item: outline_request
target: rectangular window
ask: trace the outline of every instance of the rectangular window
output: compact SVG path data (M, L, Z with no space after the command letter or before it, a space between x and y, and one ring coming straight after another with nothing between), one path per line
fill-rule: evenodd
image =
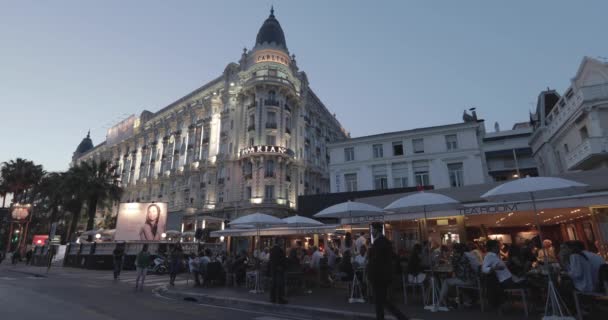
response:
M421 138L417 139L413 139L413 147L414 153L424 153L424 140Z
M564 149L567 154L569 152L569 148L568 144L564 144Z
M266 141L267 145L273 146L276 145L276 136L272 135L267 135L266 137Z
M274 173L275 169L274 160L267 160L266 162L265 173L265 177L274 177Z
M345 148L344 151L345 157L345 161L354 161L355 157L354 156L354 148L352 147L348 148Z
M224 194L223 192L219 192L218 199L218 203L223 203L224 201Z
M268 128L275 129L277 128L276 113L277 112L272 111L268 111L270 112L267 112L267 123L266 127Z
M464 185L463 170L463 163L453 163L447 165L450 182L450 186L453 187L459 187Z
M345 174L344 177L345 183L345 187L347 192L352 192L357 191L357 175L356 173L353 173L349 174Z
M264 199L274 199L274 186L272 185L266 185L265 188Z
M393 155L395 156L399 156L404 155L403 143L400 141L396 142L394 142L392 143L393 149Z
M249 141L249 146L253 146L254 144L254 138L250 138Z
M373 157L376 158L382 158L383 156L383 145L381 144L374 144L373 147Z
M391 166L393 181L393 188L403 188L408 186L408 172L407 163L405 162L402 162L398 163L393 163Z
M250 187L246 187L245 192L245 199L251 199L252 197L252 188Z
M414 170L415 182L417 186L426 186L430 185L429 168L429 164L427 160L422 160L420 161L413 161L412 165Z
M457 135L453 134L451 135L446 135L445 138L446 143L446 147L448 151L452 150L456 150L458 148L457 139Z
M373 165L372 168L372 173L374 181L374 189L379 190L388 189L387 169L387 165Z

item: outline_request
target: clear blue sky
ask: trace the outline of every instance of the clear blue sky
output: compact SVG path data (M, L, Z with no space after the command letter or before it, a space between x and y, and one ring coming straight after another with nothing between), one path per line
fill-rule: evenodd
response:
M562 91L567 87L583 56L608 56L608 42L606 38L608 1L503 1L252 1L66 1L0 1L0 162L20 156L44 165L47 170L67 169L72 153L90 127L95 145L104 139L107 127L130 114L138 114L144 109L156 111L219 75L228 63L239 59L243 47L252 48L258 30L268 13L271 4L275 5L276 15L284 30L290 51L296 54L300 68L307 72L312 87L328 107L354 136L458 122L464 109L474 105L490 130L496 120L506 129L516 122L526 120L540 90L549 86Z

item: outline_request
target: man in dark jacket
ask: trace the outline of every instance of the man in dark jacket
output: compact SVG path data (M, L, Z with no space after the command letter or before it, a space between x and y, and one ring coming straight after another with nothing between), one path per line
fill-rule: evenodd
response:
M387 300L387 292L390 285L393 272L394 263L393 259L394 255L391 242L382 235L383 223L372 223L372 231L373 243L370 248L368 254L367 277L372 287L376 306L376 315L378 320L384 320L384 307L398 319L402 320L409 318L393 305L391 301Z
M279 239L275 239L274 244L270 252L269 264L269 268L270 276L272 280L271 285L270 299L272 303L286 304L287 302L284 297L285 281L286 255L282 248L282 241Z

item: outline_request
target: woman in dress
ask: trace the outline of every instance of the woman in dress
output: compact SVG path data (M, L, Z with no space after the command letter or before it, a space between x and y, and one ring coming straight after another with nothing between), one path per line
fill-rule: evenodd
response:
M160 240L160 234L156 231L158 231L158 225L160 217L160 207L152 203L147 209L146 222L142 227L140 233L140 240Z

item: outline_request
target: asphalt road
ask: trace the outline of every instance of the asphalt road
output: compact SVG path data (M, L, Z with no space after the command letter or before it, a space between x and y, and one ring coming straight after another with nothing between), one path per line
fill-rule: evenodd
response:
M52 273L47 277L39 277L19 272L19 265L14 269L3 264L0 268L0 313L2 319L47 320L80 318L90 320L124 319L129 320L137 319L156 320L199 319L277 320L281 319L299 320L298 317L255 312L241 309L204 305L193 302L171 300L155 295L152 288L168 281L168 276L148 277L149 285L143 292L135 292L133 273L125 273L120 281L112 280L111 272L83 273L74 272L66 273Z

